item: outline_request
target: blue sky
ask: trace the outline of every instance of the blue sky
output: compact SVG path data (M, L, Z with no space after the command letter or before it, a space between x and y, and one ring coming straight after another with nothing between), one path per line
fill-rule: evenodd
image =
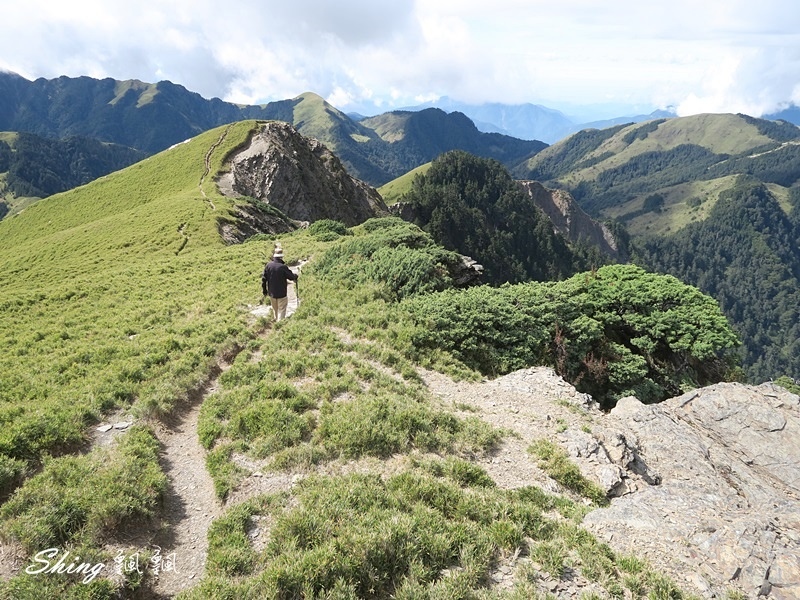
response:
M795 0L602 0L387 0L213 0L25 0L0 0L4 23L0 43L0 67L30 78L85 75L152 82L167 79L209 98L254 104L293 97L307 91L316 92L342 110L372 114L445 96L464 102L537 103L574 113L587 106L606 105L611 113L628 109L627 114L671 106L683 115L704 112L744 112L756 117L800 102L800 13Z

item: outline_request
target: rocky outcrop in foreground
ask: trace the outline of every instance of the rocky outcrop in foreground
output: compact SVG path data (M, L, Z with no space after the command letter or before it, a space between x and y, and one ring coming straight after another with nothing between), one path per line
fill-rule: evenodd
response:
M800 398L775 385L716 384L655 405L644 405L634 398L622 399L610 413L602 412L590 396L580 393L548 368L535 366L479 383L456 382L431 372L425 378L432 391L448 405L471 407L463 416L475 415L511 433L493 455L477 459L500 488L512 488L534 484L549 492L568 493L540 470L527 448L532 441L544 438L560 444L587 477L603 487L611 499L610 506L589 512L583 525L618 552L646 559L656 570L669 575L684 590L703 598L764 597L775 600L800 599ZM592 587L578 577L553 581L542 590L561 598L578 598ZM498 586L511 578L497 576ZM744 596L728 595L735 590Z
M610 506L588 514L584 524L614 548L648 558L653 563L662 565L705 597L724 596L728 588L741 589L749 599L761 596L782 600L800 598L800 397L769 383L756 387L737 384L719 384L687 393L657 405L644 405L634 398L625 398L588 434L574 430L563 433L563 442L586 473L604 484L614 498Z
M365 183L350 176L336 156L318 140L304 137L288 123L275 121L265 123L262 129L253 136L249 145L232 158L230 171L217 182L224 195L250 197L276 208L293 220L311 222L322 219L333 219L350 226L356 225L372 217L388 214L388 210L377 191Z

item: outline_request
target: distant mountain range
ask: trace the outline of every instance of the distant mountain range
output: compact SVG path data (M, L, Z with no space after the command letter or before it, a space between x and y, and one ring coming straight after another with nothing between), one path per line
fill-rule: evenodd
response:
M30 133L44 138L61 139L78 136L129 147L146 154L152 154L216 126L245 119L281 120L293 124L304 136L319 139L337 155L351 174L374 186L380 186L429 161L448 150L460 149L484 158L494 158L513 170L547 146L579 131L674 117L674 113L659 111L646 115L625 116L598 122L579 123L557 110L534 104L501 104L471 105L442 98L435 105L425 104L372 117L348 116L313 93L262 105L238 105L215 98L209 100L167 80L154 84L134 80L120 81L108 78L100 80L88 77L28 80L14 73L0 72L0 131ZM771 116L800 124L800 109L791 108Z
M415 112L401 111L357 122L312 93L259 106L244 106L213 99L209 100L168 81L151 84L133 80L95 79L88 77L28 80L14 73L0 73L0 131L27 132L44 137L59 139L72 136L83 136L130 147L150 155L216 126L247 119L286 121L293 124L304 136L319 139L337 155L351 174L375 186L387 182L451 149L462 149L481 157L496 159L510 166L546 147L545 142L524 140L501 134L480 132L465 115L432 108Z
M418 111L437 107L449 113L458 111L469 117L480 131L500 133L527 140L540 140L550 144L556 143L574 133L587 129L604 129L618 125L643 122L651 120L678 117L677 113L669 109L659 109L646 114L634 114L599 120L585 121L568 115L561 111L541 105L529 103L515 104L496 103L470 104L456 101L448 97L443 97L438 100L407 107L401 110ZM783 110L762 116L766 120L783 120L796 125L800 125L800 108L792 106ZM353 114L352 118L360 120L366 117Z
M661 118L677 117L673 111L659 110L646 114L623 116L610 119L587 122L577 121L558 110L535 104L528 103L518 104L488 103L477 105L459 102L446 97L434 101L410 107L403 110L417 111L429 108L439 108L448 112L459 112L469 117L480 131L500 133L527 140L539 140L551 144L583 129L601 129L625 123L636 123Z

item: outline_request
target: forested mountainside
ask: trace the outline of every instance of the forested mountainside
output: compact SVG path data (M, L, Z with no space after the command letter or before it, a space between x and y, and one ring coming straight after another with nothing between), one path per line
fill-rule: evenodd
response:
M571 191L582 207L597 218L614 220L630 233L638 263L678 277L716 298L743 340L743 365L748 377L757 382L783 375L799 378L796 305L800 256L797 251L800 186L800 128L787 122L756 119L743 115L699 115L598 130L586 130L557 143L528 161L524 174Z
M49 139L23 132L19 133L0 133L0 218L15 210L22 201L41 198L82 185L99 177L120 169L144 158L143 152L115 144L104 143L91 138L73 137L62 140Z
M630 124L599 130L585 130L565 139L530 159L514 170L516 176L542 181L568 189L590 214L624 217L640 208L647 195L660 194L665 198L664 209L685 200L686 189L677 187L692 183L702 192L702 183L725 179L740 174L748 174L764 182L785 188L791 187L800 177L800 128L787 122L776 122L739 115L707 115L655 120L640 124Z
M555 230L552 222L499 162L480 158L461 151L451 151L434 160L429 169L415 178L409 191L401 196L394 210L421 227L443 246L471 256L485 267L485 282L498 285L507 282L558 280L612 261L591 244L572 244Z
M793 189L794 209L789 217L764 184L756 181L744 181L733 189L722 193L706 219L688 225L671 236L658 236L640 240L641 261L652 269L673 274L684 281L691 282L718 300L724 313L730 318L742 339L744 364L750 377L757 382L788 374L795 378L800 377L800 220L800 190Z

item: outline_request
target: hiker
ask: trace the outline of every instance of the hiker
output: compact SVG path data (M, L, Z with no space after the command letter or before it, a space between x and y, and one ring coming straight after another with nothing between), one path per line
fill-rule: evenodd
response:
M298 277L283 261L283 252L281 247L276 245L272 260L266 264L262 276L262 291L264 296L269 295L273 314L273 319L279 321L285 318L288 303L287 292L288 280L297 281Z

